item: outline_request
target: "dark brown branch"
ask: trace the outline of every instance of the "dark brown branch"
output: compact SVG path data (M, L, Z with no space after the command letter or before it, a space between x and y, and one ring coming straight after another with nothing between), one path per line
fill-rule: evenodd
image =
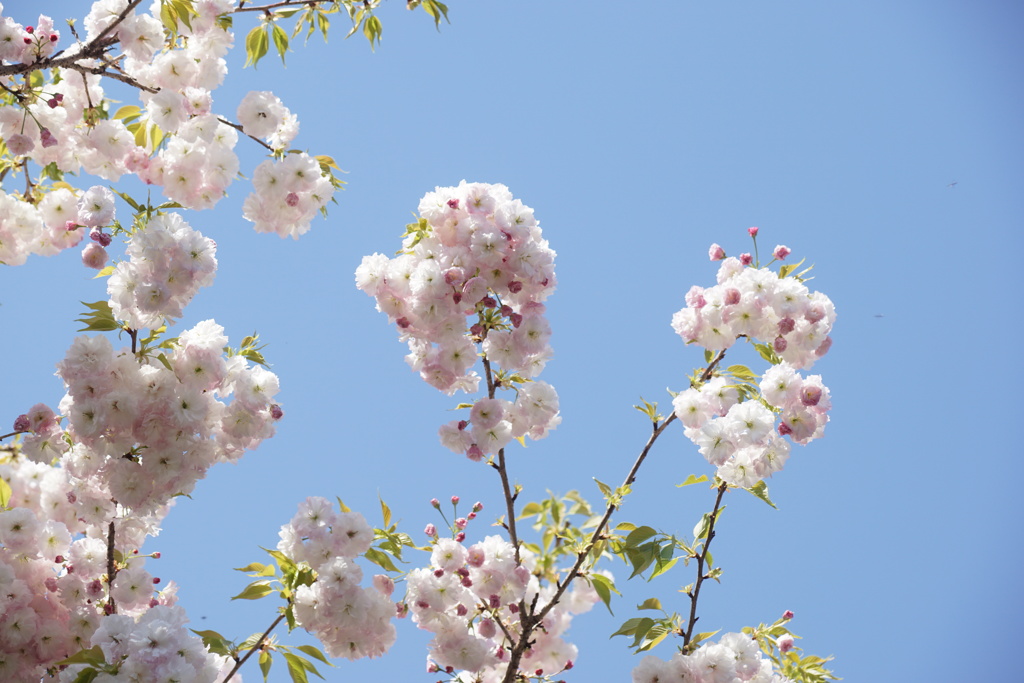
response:
M108 527L107 548L107 566L108 600L107 604L110 614L116 614L116 605L112 594L113 590L113 582L117 573L117 569L115 561L115 522L111 520Z
M695 625L698 619L696 615L697 604L702 583L707 577L704 572L704 567L709 548L715 534L714 528L722 499L725 492L728 488L728 484L722 483L719 487L714 507L710 517L707 535L700 553L697 557L697 578L692 594L690 594L691 606L687 629L683 635L684 647L690 643Z
M264 147L273 153L274 148L265 142L245 132L240 124L235 123L218 116L218 121L237 130Z
M223 683L227 683L248 659L258 650L260 650L263 643L269 636L272 631L285 617L285 612L282 612L247 653L245 656L238 660L232 669L225 678Z

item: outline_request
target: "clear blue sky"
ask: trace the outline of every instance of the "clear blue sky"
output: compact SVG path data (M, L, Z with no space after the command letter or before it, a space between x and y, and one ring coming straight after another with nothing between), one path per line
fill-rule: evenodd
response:
M217 241L221 267L214 286L199 293L178 329L213 316L235 342L257 329L280 381L286 415L275 438L234 466L221 466L173 511L150 548L164 554L147 568L176 582L194 625L241 639L271 623L276 602L229 603L246 579L230 569L258 559L306 495L338 496L376 522L378 493L412 534L436 519L427 501L457 495L486 503L485 522L498 514L500 486L494 471L449 453L435 438L454 403L408 371L394 331L352 281L363 254L392 253L423 192L462 180L502 183L534 210L557 256L558 292L549 300L555 358L543 375L560 393L564 422L548 439L512 452L511 467L527 501L573 488L598 501L592 478L620 482L650 430L632 406L641 396L664 403L701 359L668 326L691 284L712 285L715 271L705 252L712 241L735 253L748 249L746 227L760 226L763 245L786 244L816 266L811 286L831 296L839 313L832 352L815 367L831 390L835 407L824 439L795 450L785 470L769 482L778 511L741 492L729 494L713 552L725 575L701 597L701 628L732 631L794 611L793 627L810 653L835 655L834 670L847 681L1008 681L1024 597L1021 586L1022 456L1018 399L1024 138L1021 122L1024 8L1012 2L649 2L540 3L450 0L450 24L436 32L427 16L393 0L382 8L383 42L373 54L360 36L345 42L342 17L328 47L318 39L288 55L287 71L272 57L243 72L241 49L232 52L228 84L214 93L215 109L230 116L247 90L273 90L302 121L294 146L334 156L349 175L338 205L297 243L254 233L240 215L249 182L238 181L215 211L185 215L192 225ZM7 332L0 414L8 423L37 401L56 405L63 392L52 370L74 337L81 302L105 298L105 290L69 253L0 271L0 318ZM673 485L710 468L677 428L657 446L619 518L685 534L713 502L710 491ZM651 594L682 612L690 570L679 567L650 585L625 582L626 568L617 566L625 598L576 619L568 636L582 652L569 681L626 681L637 661L611 633ZM404 622L395 649L382 661L340 664L327 680L424 681L425 637ZM4 12L30 24L41 3L13 0ZM81 15L86 2L46 2L55 19ZM257 165L262 150L241 141L242 169ZM239 45L252 19L236 20ZM270 680L288 680L281 661Z

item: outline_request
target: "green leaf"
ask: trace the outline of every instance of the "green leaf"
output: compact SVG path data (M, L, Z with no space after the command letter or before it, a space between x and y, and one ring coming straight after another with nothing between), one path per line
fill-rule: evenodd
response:
M231 656L231 652L230 643L221 635L217 631L207 630L201 631L193 630L191 631L202 638L204 644L211 653L223 656Z
M383 568L388 571L395 572L399 571L387 554L375 548L369 548L364 554L366 559Z
M627 536L624 542L626 548L633 548L639 546L657 533L656 530L648 526L642 526L631 531Z
M266 55L269 45L268 31L267 27L261 25L253 28L248 34L246 38L246 48L247 60L244 66L252 64L254 68L259 60Z
M273 31L273 40L276 48L282 60L283 65L285 62L285 53L288 51L289 41L287 33L280 27L276 24L271 24Z
M645 609L661 610L663 609L659 599L655 598L650 598L646 600L641 604L637 606L637 610L647 610Z
M769 344L759 343L754 343L753 345L763 359L774 365L781 363L781 359L775 352L773 348Z
M76 322L81 322L87 326L77 331L110 331L121 329L121 327L114 318L110 307L108 301L100 301L93 303L80 302L89 309L93 313L85 313L82 318L76 319Z
M599 488L604 495L606 499L611 497L614 494L610 486L606 484L595 478L594 477L594 481L598 484Z
M266 682L273 663L272 655L270 651L266 650L260 651L259 660L259 665L265 681Z
M613 580L601 574L592 573L587 576L598 595L604 603L610 614L614 614L610 606L611 592L615 592L616 594L622 596L615 586Z
M334 666L316 647L309 645L302 645L295 648L313 657L330 666Z
M623 623L623 624L617 631L610 636L610 638L619 635L632 635L635 633L637 626L647 618L632 618Z
M76 664L84 664L92 666L101 665L105 663L105 658L102 650L98 645L91 648L82 650L67 658L55 663L54 666L61 667Z
M687 478L683 483L676 485L678 487L683 487L703 482L708 481L707 475L701 475L699 476L691 474Z
M450 23L447 14L447 6L437 0L423 0L422 6L424 10L434 18L435 24L435 28L439 31L439 23L442 16L443 16L446 22Z
M672 629L663 623L657 623L648 631L643 642L637 651L640 652L646 651L651 649L661 642L665 637L671 633Z
M768 504L772 507L777 509L777 507L771 500L768 495L768 488L766 483L762 479L753 486L745 489Z
M260 599L273 592L273 589L269 586L267 581L260 581L252 583L248 586L239 594L231 598L233 600L241 599L250 600Z
M743 365L732 365L726 370L738 379L749 381L754 381L759 379L759 376L754 373L747 367Z
M391 520L392 516L390 508L385 503L380 496L378 496L383 516L383 523L385 528L389 528L391 525Z
M720 631L720 629L713 632L706 632L695 634L691 639L690 644L695 644L714 636Z
M12 489L5 479L0 478L0 508L7 509L12 493Z

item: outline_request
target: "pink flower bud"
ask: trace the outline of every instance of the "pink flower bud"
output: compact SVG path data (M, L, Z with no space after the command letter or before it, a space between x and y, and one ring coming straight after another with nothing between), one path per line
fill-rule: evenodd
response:
M726 255L724 249L716 243L713 243L709 249L709 259L712 261L718 261L724 259Z
M159 551L152 553L152 557L155 559L159 559L161 558L161 554Z
M452 199L448 200L447 205L452 209L458 209L459 207L459 200L457 199Z
M74 221L68 220L65 224L65 230L69 232L73 231L77 229L81 226Z
M484 454L477 444L474 443L466 452L467 457L475 462L478 462L482 460Z
M455 540L460 543L464 541L466 537L465 533L464 532L460 532L455 536Z
M42 128L40 131L41 146L47 148L58 145L57 139L52 134L48 128Z
M464 530L468 523L468 520L465 518L459 518L455 520L455 525L459 530Z
M489 595L488 603L490 608L495 609L500 608L501 604L499 596L495 594Z
M467 426L469 425L469 421L465 420L460 420L462 421L459 421L457 426L458 426L459 431L464 431Z
M785 351L788 345L787 341L784 337L780 335L775 338L773 342L773 347L776 353L781 353Z
M484 507L482 503L482 502L477 501L479 502L474 503L472 510L473 512L477 512L481 511Z
M565 670L569 670L573 668L574 664L573 660L568 660L565 665L564 668Z
M90 232L89 236L92 241L98 243L100 246L105 247L109 246L112 240L112 237L98 228L93 228Z
M815 350L815 355L819 357L823 356L827 353L830 348L832 344L832 340L829 335Z
M734 305L740 303L741 295L738 289L734 288L730 288L725 291L724 296L724 301L725 305Z
M294 207L298 205L299 201L298 195L294 192L290 192L286 195L285 200L286 204L290 207Z
M792 430L789 425L784 422L780 422L778 428L778 433L783 436L787 435L792 433Z
M457 605L456 610L457 616L465 616L468 612L468 608L463 604L461 603Z
M378 574L373 577L372 581L373 585L380 593L386 597L390 597L394 590L394 581L386 575L382 574Z
M25 32L31 35L32 34L34 33L34 27L32 26L28 26L25 28Z
M477 629L479 635L484 638L491 638L495 636L497 632L496 624L491 618L485 618L479 622Z
M758 233L759 229L758 227L752 227L748 228L748 234L752 237L756 237Z
M436 528L434 524L427 524L424 530L424 534L430 537L434 537L437 533Z
M270 412L272 420L280 420L283 416L283 409L277 404L272 404L270 408Z
M482 566L485 560L485 554L483 550L477 546L474 546L468 549L467 564L473 567L478 568Z
M512 603L508 605L508 607L509 611L514 614L518 613L519 609L519 608L518 604L514 603Z
M401 317L396 320L397 326L402 329L405 329L411 326L411 322L405 317Z
M14 422L13 426L14 432L24 432L29 431L30 427L30 420L27 414L22 414L17 417Z
M779 649L782 653L786 653L790 651L794 646L794 640L793 636L787 634L782 636L777 640L777 644Z
M517 293L521 291L523 287L523 283L520 281L510 281L508 284L508 288L511 293Z
M743 253L739 256L741 263L745 266L750 266L753 261L753 256L749 253Z
M472 520L476 518L477 514L474 512L472 512L468 514L467 517L468 520Z
M820 387L808 384L802 386L800 394L801 403L806 406L813 406L818 404L822 395L822 390Z
M444 576L444 570L442 569L436 569L433 573L433 574L436 578L440 578Z
M524 316L518 313L512 313L509 317L513 325L513 327L518 329L521 325L524 319Z
M794 614L791 610L786 610L782 616L783 621L784 620L790 620L794 618Z
M773 251L773 255L776 259L780 260L784 260L791 252L789 248L783 245L777 245Z
M154 585L158 585L161 581L162 580L158 577L154 577L152 580L152 582Z
M451 498L451 502L453 506L457 505L458 504L460 500L459 496L453 495Z
M490 296L486 296L481 300L485 307L489 308L493 308L497 307L497 300Z
M789 317L785 317L780 320L778 324L778 327L780 334L784 335L792 332L795 327L795 321Z

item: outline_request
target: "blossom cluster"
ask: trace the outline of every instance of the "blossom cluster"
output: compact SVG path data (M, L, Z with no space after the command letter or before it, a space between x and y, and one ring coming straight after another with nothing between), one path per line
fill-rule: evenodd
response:
M224 679L235 663L230 658L208 652L201 639L191 633L185 625L188 621L184 610L178 606L157 605L142 613L137 619L124 615L111 615L106 617L95 631L90 642L92 646L100 648L107 664L116 666L116 673L99 673L93 680L97 682L134 681L187 681L191 683L213 683ZM58 680L64 683L73 683L89 664L72 664L61 671Z
M261 233L275 233L282 237L291 237L295 239L309 230L311 221L333 197L334 188L330 180L322 174L319 161L305 153L292 153L277 161L263 161L254 171L253 182L256 191L248 196L243 205L243 216L254 224L254 229Z
M208 0L191 4L187 21L179 18L173 40L168 40L158 0L144 13L124 0L97 0L84 20L85 40L63 48L61 58L73 58L99 38L118 41L124 57L117 62L121 77L137 87L141 106L126 105L110 113L100 74L82 72L74 78L53 77L31 82L31 92L7 78L20 92L16 106L0 106L0 137L14 167L28 173L27 160L48 168L48 174L87 173L112 182L132 173L148 184L161 187L166 197L189 209L204 209L216 206L240 171L235 149L239 129L282 153L298 132L298 120L272 92L251 92L236 109L240 124L230 124L213 111L213 91L222 83L227 70L225 56L235 39L219 17L235 9L235 0ZM257 169L255 189L245 204L245 217L256 224L257 231L296 237L309 229L310 222L333 196L333 181L323 177L316 160L303 153L284 153L282 159L266 162ZM51 207L66 206L71 189L31 184L21 197L0 192L0 262L18 266L32 253L48 255L79 242L83 232L64 229L73 216L57 222ZM35 26L23 26L4 14L0 4L0 61L13 64L33 64L53 54L61 37L49 17L40 16ZM102 267L101 249L92 244L84 257L89 267Z
M252 366L240 355L225 357L223 349L227 342L221 326L206 320L181 335L174 350L166 355L167 366L155 359L140 359L128 350L115 351L107 337L78 336L57 369L68 390L60 405L60 412L68 418L68 446L61 463L75 478L94 481L115 501L140 513L151 512L177 494L188 494L210 466L219 461L233 461L273 434L280 409L272 400L279 387L276 375L259 366ZM234 398L229 405L221 401L233 393ZM49 442L52 448L61 448L60 443Z
M686 295L687 307L675 313L672 319L672 328L688 343L694 343L713 351L728 349L740 336L769 343L779 357L798 369L811 367L817 358L824 355L831 346L830 332L836 316L833 304L824 294L810 291L797 277L781 277L770 269L747 267L737 258L729 257L722 261L717 277L718 284L708 288L693 286Z
M435 540L429 567L416 569L409 573L404 604L418 627L434 634L428 656L428 671L462 669L473 674L471 680L492 683L502 680L509 661L509 635L518 635L521 605L536 602L542 607L553 599L555 590L551 585L541 586L532 572L533 558L526 552L517 566L513 545L499 536L490 536L468 548L459 540L444 538ZM576 647L562 638L570 625L573 615L588 611L600 598L584 579L578 579L533 632L531 643L519 665L521 671L534 675L553 674L572 667L577 655Z
M374 576L373 587L361 587L362 570L353 560L369 549L375 534L361 514L354 512L336 512L330 502L323 498L310 497L300 504L297 513L290 523L281 528L277 549L296 563L306 563L316 573L316 580L310 585L301 585L295 590L294 609L296 622L321 641L329 655L353 660L365 657L376 657L385 653L395 641L396 631L391 619L395 616L395 606L389 599L395 585L387 575Z
M406 361L426 382L450 395L458 391L475 392L480 378L472 369L481 354L489 365L488 372L497 367L519 387L516 401L500 401L492 397L478 402L469 421L456 421L442 428L441 437L447 447L477 459L504 446L512 438L524 435L539 439L559 423L557 396L549 384L524 381L537 376L551 356L549 341L551 332L543 302L555 289L554 252L543 237L532 210L513 197L506 186L463 182L458 187L440 187L424 196L419 205L420 222L409 227L400 254L393 259L378 253L365 257L356 272L356 286L376 299L377 309L387 314L410 349Z
M632 683L792 683L791 679L775 672L771 660L764 658L756 640L741 633L726 633L715 643L705 643L690 655L678 653L668 662L651 655L646 656L632 672Z
M123 321L132 329L154 329L182 315L183 309L191 300L200 287L212 284L217 265L215 243L192 228L176 213L155 215L142 230L133 235L126 252L129 260L118 263L108 282L111 309L115 319Z
M831 405L830 393L818 374L804 378L797 370L809 367L831 347L830 332L836 316L833 304L824 294L812 292L795 276L781 277L767 268L746 267L740 259L726 257L719 268L718 285L708 288L694 287L686 294L687 307L673 316L672 327L686 340L716 352L729 348L740 336L767 343L780 361L763 374L758 387L762 401L744 397L735 381L719 374L676 395L673 401L674 413L684 425L686 434L709 462L717 467L717 476L731 485L748 488L783 468L791 449L789 441L803 445L822 435Z
M19 681L40 680L46 668L77 651L89 647L95 633L116 606L124 620L139 616L156 606L174 604L176 588L172 585L155 596L153 592L158 580L145 571L145 558L136 552L147 534L155 533L158 515L117 518L115 551L122 558L110 582L105 522L115 518L115 506L69 479L66 470L26 460L15 465L0 465L0 474L12 488L11 507L0 514L0 680Z

